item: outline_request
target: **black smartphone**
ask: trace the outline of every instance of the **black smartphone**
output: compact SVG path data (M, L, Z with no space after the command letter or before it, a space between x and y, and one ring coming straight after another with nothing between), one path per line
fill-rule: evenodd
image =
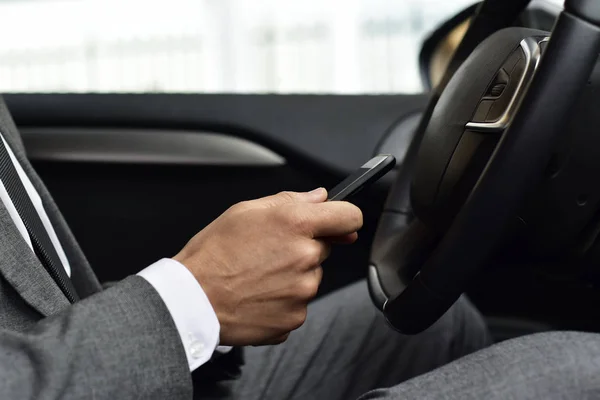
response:
M338 200L337 201L345 200L359 192L359 191L375 182L392 169L395 165L396 159L391 155L384 154L376 156L364 164L357 170L328 192L329 196L328 201Z

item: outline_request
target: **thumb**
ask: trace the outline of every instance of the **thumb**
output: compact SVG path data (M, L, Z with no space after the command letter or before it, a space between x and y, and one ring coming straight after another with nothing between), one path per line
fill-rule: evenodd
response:
M300 202L317 203L324 202L327 198L327 191L323 188L318 188L308 192L296 192L286 191L270 196L264 197L258 201L263 205L269 207L282 205L288 203Z

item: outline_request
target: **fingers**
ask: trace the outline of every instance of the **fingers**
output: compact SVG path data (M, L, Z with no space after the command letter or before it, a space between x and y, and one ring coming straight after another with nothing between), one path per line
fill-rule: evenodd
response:
M299 328L305 321L307 313L307 303L314 298L317 293L318 288L322 280L323 272L321 265L319 265L308 271L305 280L299 283L298 287L303 287L300 298L302 298L301 302L302 308L298 309L296 314L300 315L299 320L295 322L295 326L292 330ZM272 337L255 344L253 346L275 345L280 344L286 341L290 335L291 331Z
M256 345L254 345L255 347L269 345L275 345L280 344L284 342L289 338L290 332L289 332L282 335L264 341Z
M301 207L298 218L301 223L299 228L316 238L329 237L340 237L354 233L362 227L363 221L362 213L359 208L347 202L338 201L315 204L306 204Z
M308 278L302 286L306 286L307 295L303 295L303 310L300 314L305 315L297 325L299 327L304 323L306 316L308 302L316 296L319 286L322 280L323 272L321 265L319 265L306 273L310 274L306 277ZM285 342L288 338L291 332L288 332L269 339L268 339L258 344L259 346L266 345L276 345Z
M318 262L317 264L319 265L325 261L329 256L331 252L331 244L325 241L319 240L315 240L317 248L318 246L319 252Z
M324 202L327 198L327 191L323 188L318 188L309 192L296 192L286 191L259 199L255 200L256 204L266 207L274 207L289 203L299 202L316 203Z
M313 270L313 272L315 276L315 281L317 282L317 286L320 286L320 284L322 280L323 274L323 270L320 264L318 267Z
M325 241L312 239L310 240L304 240L304 242L297 243L292 249L298 262L298 265L307 270L312 269L318 266L327 259L331 251L331 244Z
M349 234L340 236L330 237L326 237L320 238L320 239L332 244L351 244L355 242L358 238L358 232L354 232Z

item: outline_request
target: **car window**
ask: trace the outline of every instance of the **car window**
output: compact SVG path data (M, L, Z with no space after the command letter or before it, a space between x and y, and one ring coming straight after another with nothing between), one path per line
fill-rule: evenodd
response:
M423 91L417 61L421 43L428 33L441 22L474 2L470 0L125 0L0 0L0 38L0 92L189 92L212 93L411 93Z

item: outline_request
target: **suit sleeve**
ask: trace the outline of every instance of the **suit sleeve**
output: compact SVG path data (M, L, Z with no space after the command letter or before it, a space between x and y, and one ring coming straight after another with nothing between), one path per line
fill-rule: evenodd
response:
M106 282L102 282L101 284L104 291L105 290L110 288L119 283L119 281L110 281Z
M151 399L192 399L192 383L185 352L179 334L166 306L154 288L143 277L131 276L103 291L79 302L62 312L42 320L25 332L0 331L0 399L37 399L44 400L67 399L89 399L108 400L136 398Z

